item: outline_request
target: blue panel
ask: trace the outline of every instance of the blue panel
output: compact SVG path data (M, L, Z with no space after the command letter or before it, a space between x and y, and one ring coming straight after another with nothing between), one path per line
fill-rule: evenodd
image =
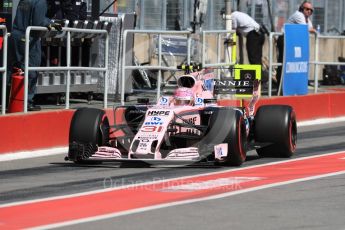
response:
M285 34L284 51L283 74L284 74L283 83L283 95L304 95L308 93L308 87L309 65L309 34L307 25L297 24L285 24L284 27Z

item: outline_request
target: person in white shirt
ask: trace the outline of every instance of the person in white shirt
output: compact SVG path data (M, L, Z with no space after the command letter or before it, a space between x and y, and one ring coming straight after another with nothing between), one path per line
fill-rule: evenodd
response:
M294 24L307 24L308 26L309 32L311 32L315 33L316 31L313 27L313 26L312 22L310 18L313 13L314 10L311 3L307 1L304 1L300 6L298 11L291 15L287 21L287 23Z
M311 2L307 1L303 1L300 6L298 10L291 15L288 19L286 23L293 24L307 24L309 32L313 33L317 33L314 27L310 18L313 13L314 10ZM278 41L277 39L278 57L278 63L282 63L284 54L283 55L284 49L284 36L279 36ZM278 65L277 72L277 85L279 86L280 84L282 71L282 67Z
M232 25L232 29L246 38L246 45L249 63L252 64L262 64L262 50L265 40L265 36L264 32L258 23L252 18L247 14L239 11L235 11L231 13Z

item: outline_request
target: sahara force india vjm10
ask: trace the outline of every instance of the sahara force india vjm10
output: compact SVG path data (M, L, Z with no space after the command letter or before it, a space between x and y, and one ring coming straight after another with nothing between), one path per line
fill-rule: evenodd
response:
M180 76L177 80L177 88L174 96L162 96L156 105L145 104L133 106L120 106L113 109L113 120L112 125L104 110L92 108L81 108L76 110L71 121L69 137L69 149L66 159L77 163L93 161L102 162L144 162L148 164L161 163L179 163L184 162L188 164L199 162L213 162L217 165L239 166L245 161L247 151L255 149L259 156L286 157L291 157L296 150L297 134L297 129L295 113L292 107L287 105L262 105L255 110L255 104L259 96L259 82L258 77L248 71L240 74L229 80L215 80L213 73L204 70ZM221 94L225 92L233 94L251 93L251 99L247 106L235 107L219 106L214 94Z

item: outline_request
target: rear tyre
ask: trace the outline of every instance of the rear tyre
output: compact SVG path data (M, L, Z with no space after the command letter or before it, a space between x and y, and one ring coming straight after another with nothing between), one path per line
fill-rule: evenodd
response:
M246 152L247 144L246 129L242 112L231 108L221 108L218 110L214 111L210 118L209 125L209 130L201 142L207 146L213 146L217 144L226 143L228 144L228 156L219 161L216 162L217 165L238 166L244 162L246 158Z
M82 108L77 110L76 110L72 118L69 135L69 147L68 158L76 162L81 162L86 160L97 151L97 147L100 146L108 145L109 141L109 122L107 117L104 111L99 109L91 108Z
M272 144L262 148L256 150L259 156L264 157L291 157L295 153L297 140L297 131L296 116L294 111L292 107L287 105L264 105L259 108L255 116L255 129L254 133L256 142L268 143L272 143Z

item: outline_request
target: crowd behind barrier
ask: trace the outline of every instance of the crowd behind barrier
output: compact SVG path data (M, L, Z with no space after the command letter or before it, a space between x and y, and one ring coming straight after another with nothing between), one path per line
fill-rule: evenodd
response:
M53 72L66 73L64 78L60 74L60 78L53 74L53 80L56 76L55 83L57 80L62 87L63 85L66 96L66 109L70 108L69 102L70 98L70 93L72 88L71 79L77 80L70 74L74 71L87 73L91 71L100 71L106 74L108 70L109 36L108 37L109 28L101 24L85 22L79 22L74 24L76 28L64 27L61 34L53 31L48 32L46 28L42 27L29 27L26 32L27 42L31 31L40 31L45 33L44 38L51 42L65 39L67 57L65 66L58 65L54 66L36 67L28 66L29 47L26 42L26 53L24 87L25 92L24 97L24 112L27 113L27 85L28 71ZM125 105L125 96L126 72L128 70L156 70L158 74L157 81L156 95L158 99L161 93L162 71L177 71L176 66L168 66L163 62L162 39L162 35L172 35L185 36L187 42L186 57L186 62L190 63L192 60L192 35L190 31L169 31L147 30L125 30L123 36L122 46L126 49L128 45L126 41L129 34L138 34L157 35L157 57L158 61L156 65L127 65L126 54L122 55L120 87L121 99L120 103ZM94 39L97 38L105 38L104 63L101 67L82 66L79 62L77 66L72 66L71 59L72 39ZM221 61L225 54L219 54L225 50L221 48L222 40L221 34L228 34L234 31L219 30L221 31L204 31L202 34L201 60L204 67L223 66L227 64ZM345 40L345 36L332 36L316 35L314 47L315 51L315 58L309 63L315 66L314 75L314 93L318 93L318 81L320 77L318 67L320 65L333 65L342 66L345 62L331 61L319 61L319 57L322 52L319 47L319 43L320 39L336 39ZM275 62L275 54L276 46L275 41L277 36L281 35L281 33L270 33L268 43L269 74L268 83L268 97L272 96L272 74L275 68L283 64ZM1 51L3 55L3 62L0 70L3 76L2 79L2 114L6 113L5 107L6 101L6 69L7 39L8 35L5 26L0 26L0 28L3 32L4 43ZM206 61L208 45L205 42L206 34L216 34L216 59L215 63L210 63ZM107 108L108 94L108 81L104 81L103 100L104 108ZM79 85L83 87L90 87L88 77L84 77L84 81L79 81ZM41 85L44 81L45 80L41 80Z

